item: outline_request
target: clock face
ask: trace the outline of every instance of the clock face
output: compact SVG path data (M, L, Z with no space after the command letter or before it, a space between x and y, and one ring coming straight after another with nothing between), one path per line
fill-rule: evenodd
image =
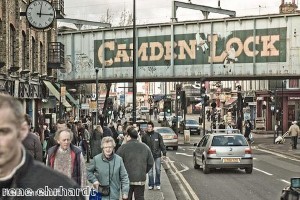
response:
M55 18L55 11L51 4L47 1L45 0L34 0L36 1L32 1L28 6L26 12L26 17L30 25L38 29L44 29L49 27L53 22Z

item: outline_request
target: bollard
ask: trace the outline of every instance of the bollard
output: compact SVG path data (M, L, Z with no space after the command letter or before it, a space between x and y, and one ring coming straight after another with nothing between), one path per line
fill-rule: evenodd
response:
M190 144L190 130L184 130L184 143L186 144Z

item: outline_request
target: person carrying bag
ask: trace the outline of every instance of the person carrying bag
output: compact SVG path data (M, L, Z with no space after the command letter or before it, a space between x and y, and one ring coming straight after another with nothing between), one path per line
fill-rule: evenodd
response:
M102 200L120 200L120 194L123 200L128 200L129 184L129 180L128 175L123 162L122 158L114 153L113 150L115 146L115 142L113 138L109 136L110 137L104 137L101 142L101 146L103 150L100 154L96 155L90 164L87 168L87 175L88 179L93 185L94 189L96 189L101 195Z

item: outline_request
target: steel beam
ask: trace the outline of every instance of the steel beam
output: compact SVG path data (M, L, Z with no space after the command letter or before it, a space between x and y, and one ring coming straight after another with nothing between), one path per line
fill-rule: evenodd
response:
M106 23L91 21L77 19L65 18L60 18L62 19L57 19L59 22L72 23L76 25L77 27L81 27L79 29L84 25L96 26L101 27L110 28L111 26L111 24L110 23Z
M235 17L236 15L236 11L227 10L225 9L217 8L206 6L189 3L180 2L176 1L174 1L174 6L171 7L173 8L172 15L173 15L172 18L175 19L176 17L176 11L178 7L190 9L199 10L203 13L206 19L207 19L208 15L210 12L215 13L221 14L228 15L231 17Z

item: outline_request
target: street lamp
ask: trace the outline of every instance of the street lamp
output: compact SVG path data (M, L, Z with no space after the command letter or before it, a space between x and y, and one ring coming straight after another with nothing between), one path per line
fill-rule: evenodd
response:
M283 92L285 83L287 81L283 80L282 83L282 97L281 101L282 99L281 106L281 124L282 136L284 134L283 123L283 110L284 104L283 106L284 102L284 96Z
M132 55L133 59L133 123L136 123L136 40L135 42L136 38L136 19L135 4L135 0L133 0L133 57Z
M99 67L95 67L96 77L96 118L95 116L96 120L96 125L98 125L98 100L99 88L98 84L99 85L98 75L99 69Z

